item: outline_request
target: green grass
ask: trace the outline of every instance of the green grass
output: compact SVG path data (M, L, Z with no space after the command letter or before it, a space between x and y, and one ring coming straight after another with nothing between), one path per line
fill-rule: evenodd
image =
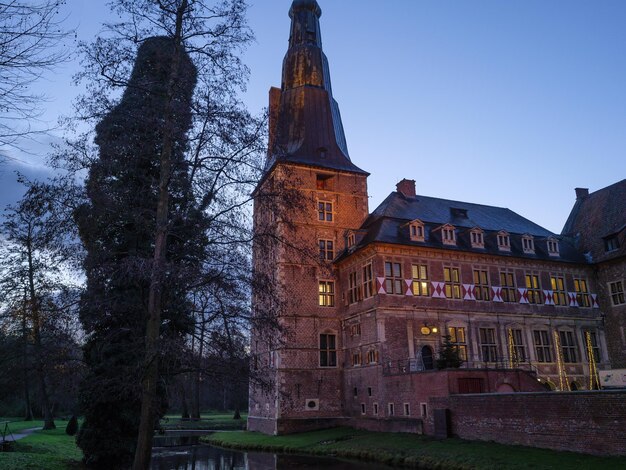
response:
M161 421L161 425L167 429L195 429L218 430L243 430L246 424L247 413L241 413L241 420L234 420L233 417L234 412L224 413L219 413L201 413L201 420L181 420L180 415L167 415Z
M465 470L472 469L559 469L570 468L580 470L611 470L626 469L626 458L608 457L597 457L567 452L560 452L526 447L502 445L488 442L466 441L458 439L437 440L412 434L382 433L362 431L345 428L334 429L282 436L269 436L254 432L223 433L219 432L201 439L205 442L224 447L240 449L332 456L361 459L412 468Z
M74 437L65 434L66 421L56 420L57 429L48 431L37 431L30 435L15 442L13 452L0 452L0 468L4 470L26 470L35 469L58 470L79 469L83 468L80 462L82 455L80 449L76 446ZM43 421L16 421L16 419L0 418L0 421L13 421L9 426L13 434L23 429L43 426Z

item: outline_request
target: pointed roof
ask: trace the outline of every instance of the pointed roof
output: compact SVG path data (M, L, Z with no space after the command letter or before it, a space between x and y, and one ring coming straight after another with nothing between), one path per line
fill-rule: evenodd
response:
M267 166L271 167L276 161L288 161L320 167L368 174L351 162L349 155L338 105L333 98L328 61L323 51L319 19L322 12L316 0L294 0L289 11L291 26L288 50L283 61L282 82L280 90L274 88L270 92L270 145Z

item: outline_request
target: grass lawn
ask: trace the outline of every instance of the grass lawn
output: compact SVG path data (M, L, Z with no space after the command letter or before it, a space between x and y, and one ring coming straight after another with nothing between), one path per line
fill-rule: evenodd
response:
M429 469L563 469L590 469L609 470L626 469L626 458L606 457L597 457L567 452L561 452L517 446L504 445L487 442L465 441L458 439L436 440L428 437L409 434L368 432L344 428L333 429L283 436L267 436L259 433L245 432L216 433L201 439L205 442L224 447L242 449L333 456L362 459L400 466Z
M201 413L201 420L182 420L179 415L168 414L161 421L161 425L167 429L196 429L219 430L243 430L246 424L247 414L241 412L241 420L233 420L234 412L222 413L216 412L214 413Z
M0 452L0 469L7 470L25 470L35 469L58 470L79 469L83 468L80 462L82 454L75 443L75 438L64 433L68 421L56 420L57 429L48 431L38 431L14 443L14 450L10 452ZM43 426L43 421L13 421L17 418L0 418L0 421L12 421L8 428L15 434L23 429Z

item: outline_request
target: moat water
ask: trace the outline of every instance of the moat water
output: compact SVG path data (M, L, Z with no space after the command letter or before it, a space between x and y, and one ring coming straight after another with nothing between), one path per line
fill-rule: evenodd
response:
M333 470L393 470L388 466L333 458L301 456L286 454L235 451L218 448L207 445L195 445L182 447L162 447L153 449L151 470L294 470L314 470L318 469Z

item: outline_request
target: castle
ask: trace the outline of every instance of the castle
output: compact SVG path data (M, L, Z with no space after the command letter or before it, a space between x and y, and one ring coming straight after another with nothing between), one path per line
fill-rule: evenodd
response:
M266 173L257 190L255 202L255 230L272 227L278 235L289 238L290 243L278 245L255 244L254 260L255 272L275 281L275 294L285 302L277 318L282 328L279 338L255 328L250 342L255 371L267 380L265 387L251 384L248 429L273 434L346 424L371 429L435 433L432 399L458 394L583 390L599 388L598 370L626 367L626 322L624 292L626 273L626 180L590 194L586 189L576 188L577 200L561 235L554 234L508 209L417 195L414 180L405 179L371 214L368 207L367 172L354 165L349 156L338 106L333 97L328 62L322 50L319 19L322 11L315 0L294 0L290 10L291 26L289 47L283 63L282 87L270 89L270 143ZM302 200L280 216L258 195L287 187L301 195ZM443 351L463 361L460 368L441 359ZM257 292L253 303L271 302Z

